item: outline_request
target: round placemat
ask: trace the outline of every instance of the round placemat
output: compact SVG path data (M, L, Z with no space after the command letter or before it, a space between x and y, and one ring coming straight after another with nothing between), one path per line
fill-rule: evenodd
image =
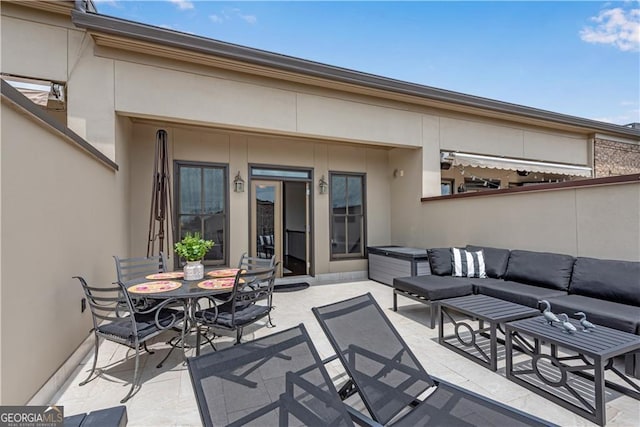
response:
M142 294L166 292L177 289L183 285L179 282L171 281L158 281L139 284L131 286L128 289L129 292Z
M184 276L184 272L180 271L176 271L172 272L162 272L148 275L144 278L151 280L159 280L178 279L178 278L182 279Z
M226 269L214 270L207 273L208 276L216 278L221 278L234 277L240 269L232 268L230 269Z
M197 286L203 289L219 289L232 288L234 284L235 278L233 277L222 278L210 279L199 282Z

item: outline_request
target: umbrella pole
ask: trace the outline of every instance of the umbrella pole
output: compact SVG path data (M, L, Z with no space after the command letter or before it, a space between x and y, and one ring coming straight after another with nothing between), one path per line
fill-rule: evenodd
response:
M167 132L161 129L156 132L156 145L155 149L151 207L150 212L149 229L147 247L147 257L152 256L155 250L155 241L158 237L159 251L163 251L165 239L165 229L170 230L170 216L167 218L167 206L171 212L171 202L169 166L167 143ZM166 250L165 254L169 254L169 242L167 238ZM159 229L156 234L156 227Z

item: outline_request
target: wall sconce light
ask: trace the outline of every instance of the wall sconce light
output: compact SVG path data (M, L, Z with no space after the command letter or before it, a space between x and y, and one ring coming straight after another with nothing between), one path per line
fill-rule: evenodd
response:
M234 192L239 193L245 192L244 191L244 186L245 182L242 178L239 171L238 172L236 176L233 181L234 191Z
M328 184L326 180L324 175L323 174L319 181L319 193L322 194L326 194L328 191Z

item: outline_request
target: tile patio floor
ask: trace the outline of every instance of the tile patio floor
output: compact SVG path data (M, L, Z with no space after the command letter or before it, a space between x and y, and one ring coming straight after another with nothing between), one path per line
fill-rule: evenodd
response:
M274 294L273 320L276 328L259 328L245 333L244 341L304 323L312 337L321 357L325 358L333 354L327 341L311 311L311 307L330 303L367 292L371 292L428 372L433 375L563 426L589 426L593 424L581 417L507 380L504 374L504 358L500 359L498 372L494 373L467 359L437 344L438 329L428 329L428 310L426 306L401 297L398 298L399 312L392 312L392 288L372 281L315 285L303 291ZM141 353L142 388L126 403L130 426L197 426L201 424L187 369L182 360L182 353L176 350L161 369L154 367L168 352L165 335L149 346L156 354ZM109 342L102 342L97 368L103 367L103 374L82 388L78 386L90 370L93 353L89 354L52 401L59 405L64 405L65 414L69 415L117 405L130 386L134 360L123 361L128 349ZM608 391L606 408L607 426L640 426L640 401ZM232 338L216 338L216 347L221 348L232 344ZM335 378L341 377L339 371L331 365L330 374ZM207 345L202 351L211 350Z

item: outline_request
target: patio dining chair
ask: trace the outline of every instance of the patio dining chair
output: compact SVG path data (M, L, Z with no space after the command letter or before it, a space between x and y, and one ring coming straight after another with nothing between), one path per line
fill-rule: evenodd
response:
M323 426L353 426L352 421L346 407L342 402L304 326L300 324L296 327L236 346L187 359L188 369L190 374L201 419L204 426L225 425L285 426L292 425Z
M126 286L136 279L139 279L151 274L158 273L167 272L168 264L165 254L161 252L158 256L144 257L122 258L117 256L113 256L116 265L117 281Z
M130 390L120 402L124 404L133 394L139 380L139 363L141 347L150 354L146 344L149 340L181 322L184 317L184 311L172 309L160 304L151 309L142 312L135 308L134 304L122 284L115 287L97 287L89 286L83 277L74 276L80 281L92 315L95 344L93 364L91 371L86 379L80 383L80 387L91 381L97 365L100 338L127 346L135 351L134 373ZM184 342L184 328L182 328L182 337Z
M117 282L126 287L138 280L143 278L148 275L158 273L163 273L168 271L168 263L166 257L162 251L158 256L143 257L121 258L117 256L113 256L116 266ZM160 300L149 298L135 298L134 301L136 306L140 309L148 309L162 302Z
M271 268L275 266L275 255L268 258L254 257L249 256L247 253L243 253L240 258L238 265L239 269L249 270L258 269Z
M226 302L221 302L214 297L210 297L211 307L196 311L195 318L200 325L214 331L218 330L235 331L236 335L236 344L240 343L244 328L268 316L271 309L270 301L275 281L277 264L271 268L250 270L239 270L235 277L233 287Z
M422 366L372 296L370 293L321 307L313 308L313 312L335 351L337 356L328 360L340 359L350 379L340 390L341 397L346 398L357 392L374 420L384 425L405 426L435 425L534 426L554 425L545 421L449 383L431 377Z
M238 266L239 269L250 271L256 269L272 268L276 266L275 255L274 255L269 258L251 257L247 253L243 253L240 259ZM267 316L268 316L268 327L274 327L271 317L271 311L275 308L273 305L273 292L269 295L268 303L270 310Z

